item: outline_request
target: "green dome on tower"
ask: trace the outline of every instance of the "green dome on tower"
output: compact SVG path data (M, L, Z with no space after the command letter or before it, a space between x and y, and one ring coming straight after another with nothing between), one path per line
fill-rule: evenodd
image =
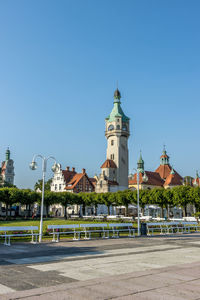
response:
M119 90L117 89L119 88L117 88L114 93L114 106L110 114L106 119L106 121L111 122L115 121L115 119L119 117L122 118L122 122L127 123L129 122L129 118L125 115L122 109L120 103L121 105L120 98L121 100L121 95Z

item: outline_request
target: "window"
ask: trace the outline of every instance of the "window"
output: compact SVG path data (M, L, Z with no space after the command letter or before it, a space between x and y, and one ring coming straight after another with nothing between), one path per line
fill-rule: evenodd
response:
M127 131L127 126L124 124L123 123L122 129L123 131Z
M114 126L113 125L109 125L108 130L109 131L110 131L114 130Z
M117 125L116 128L118 130L120 130L120 125Z
M55 190L57 190L57 184L55 184Z
M60 180L60 177L57 177L57 180Z
M103 175L105 176L105 171L103 171Z
M59 190L61 190L61 184L59 184Z
M113 161L114 159L114 154L111 154L110 157Z
M111 144L113 147L114 143L114 140L111 140Z

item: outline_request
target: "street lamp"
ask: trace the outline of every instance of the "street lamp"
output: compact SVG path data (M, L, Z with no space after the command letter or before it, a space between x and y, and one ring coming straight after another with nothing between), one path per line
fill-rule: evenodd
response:
M137 177L137 206L138 218L137 222L138 230L138 236L140 236L140 217L139 213L140 209L139 200L140 199L139 192L139 176L140 172L139 174L138 169L133 168L134 171L136 171ZM145 172L144 173L144 174L142 178L144 182L147 182L148 180L148 178Z
M40 215L41 213L40 222L40 229L39 238L39 242L42 242L43 224L43 219L44 201L44 192L45 178L47 165L47 161L50 159L53 159L55 162L52 168L53 173L56 170L57 166L56 159L52 156L50 156L46 158L41 155L34 155L32 161L29 166L31 170L36 170L37 168L36 158L39 157L42 159L42 174L43 172L42 181L42 195L41 210Z

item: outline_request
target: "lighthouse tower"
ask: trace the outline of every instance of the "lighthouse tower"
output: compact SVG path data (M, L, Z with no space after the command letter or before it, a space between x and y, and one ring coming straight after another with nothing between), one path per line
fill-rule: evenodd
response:
M109 116L105 120L105 134L107 141L107 145L106 160L101 167L102 172L97 181L96 188L96 192L101 192L112 191L123 190L128 188L128 167L129 163L128 156L128 139L130 134L129 131L129 119L124 113L121 107L121 95L118 89L114 93L114 105L112 110Z

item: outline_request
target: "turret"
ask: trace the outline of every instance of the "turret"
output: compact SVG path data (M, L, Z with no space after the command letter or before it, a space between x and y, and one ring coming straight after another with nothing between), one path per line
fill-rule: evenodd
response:
M162 156L161 154L160 161L160 165L168 165L169 163L169 156L168 156L164 145Z
M137 168L138 172L143 174L144 172L144 160L142 159L142 155L140 150L140 157L137 163Z

